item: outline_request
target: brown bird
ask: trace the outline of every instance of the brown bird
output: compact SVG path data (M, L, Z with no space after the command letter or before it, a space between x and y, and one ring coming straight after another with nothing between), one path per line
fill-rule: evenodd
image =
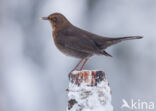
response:
M69 22L65 16L59 13L54 13L46 17L42 17L39 19L45 20L49 20L52 26L52 33L55 44L58 49L65 54L74 57L79 58L81 59L79 63L77 64L73 70L77 70L77 69L83 60L84 60L84 62L81 67L80 70L82 70L84 66L90 57L94 55L103 55L112 57L111 56L111 55L106 52L105 49L110 46L120 42L122 41L136 39L140 39L143 37L139 36L131 36L115 38L104 37L99 35L97 35L81 29L73 25Z

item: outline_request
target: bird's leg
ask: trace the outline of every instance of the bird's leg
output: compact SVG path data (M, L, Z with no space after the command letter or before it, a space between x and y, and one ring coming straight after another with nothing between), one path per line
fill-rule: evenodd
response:
M87 63L88 59L89 58L85 59L84 63L82 64L84 65L82 65L80 70L82 70L86 63Z
M81 59L79 62L72 71L77 70L78 66L81 64L84 59Z
M78 66L81 64L84 59L81 59L77 65L75 67L69 74L68 76L70 79L70 76L72 72L72 71L77 70Z

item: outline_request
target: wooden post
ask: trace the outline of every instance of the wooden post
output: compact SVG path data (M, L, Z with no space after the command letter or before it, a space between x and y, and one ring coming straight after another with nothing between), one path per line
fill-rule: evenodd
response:
M68 98L69 98L68 102L68 106L66 110L67 111L113 111L113 107L111 103L111 91L108 83L106 79L105 74L103 71L97 71L84 70L80 71L74 71L70 73L69 80L69 88L67 89L68 93Z

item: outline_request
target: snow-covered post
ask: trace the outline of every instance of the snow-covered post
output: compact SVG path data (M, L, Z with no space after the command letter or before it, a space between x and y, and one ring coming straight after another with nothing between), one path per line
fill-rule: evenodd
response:
M67 111L113 111L113 107L111 103L111 91L108 83L106 79L105 74L103 71L97 71L83 70L81 71L74 71L70 73L69 80L69 88L67 89L68 93L68 106L66 110Z

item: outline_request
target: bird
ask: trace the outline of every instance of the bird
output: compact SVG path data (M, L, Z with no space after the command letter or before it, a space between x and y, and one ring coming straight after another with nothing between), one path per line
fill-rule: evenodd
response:
M106 48L107 48L113 45L126 40L140 39L143 37L141 36L136 36L118 37L117 38L111 37L107 37L98 35L85 30L77 27L72 24L63 14L56 12L57 13L53 13L46 17L40 17L41 20L48 20L50 23L52 27L52 34L54 42L57 48L63 53L68 56L73 56L71 57L79 58L80 60L77 65L76 65L72 71L76 70L80 70L78 69L81 63L83 62L83 63L80 68L82 71L89 58L95 55L103 55L107 56L112 57L109 53L106 52Z

